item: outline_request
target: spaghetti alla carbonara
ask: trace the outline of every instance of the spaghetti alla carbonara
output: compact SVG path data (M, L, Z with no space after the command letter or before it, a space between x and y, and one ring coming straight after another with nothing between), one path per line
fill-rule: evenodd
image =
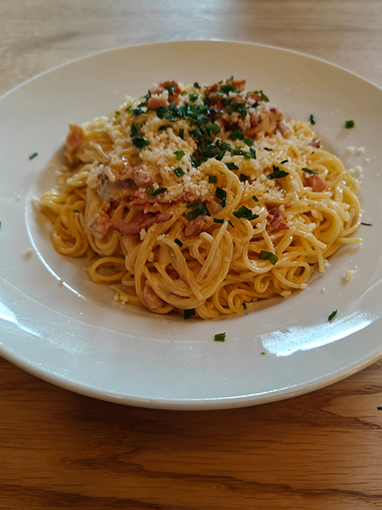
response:
M52 238L55 249L61 254L73 257L89 256L87 272L95 282L110 285L115 293L115 300L129 304L142 305L159 314L177 311L186 318L194 316L206 319L240 312L255 300L279 296L288 297L293 291L305 288L314 270L324 271L329 257L344 243L359 243L360 239L351 236L360 225L361 210L357 199L358 183L335 156L324 150L307 122L293 120L287 123L278 109L271 105L263 90L246 91L246 81L232 78L209 86L182 86L172 80L160 83L139 99L128 99L111 117L101 117L82 126L71 124L66 141L66 156L70 166L63 170L58 188L45 193L38 203L54 224Z

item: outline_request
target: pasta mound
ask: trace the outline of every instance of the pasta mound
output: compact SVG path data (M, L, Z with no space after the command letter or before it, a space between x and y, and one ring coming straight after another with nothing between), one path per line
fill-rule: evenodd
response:
M324 272L328 258L344 243L359 243L361 239L350 237L360 225L361 211L357 196L359 185L336 157L324 150L307 122L294 120L287 122L262 91L247 92L245 81L232 78L206 87L196 84L185 87L171 80L154 86L145 96L135 100L129 99L110 117L101 117L82 126L71 124L66 141L66 156L70 166L62 172L58 188L47 192L40 198L40 206L53 222L52 243L59 253L73 257L89 256L88 274L97 283L110 285L115 292L115 299L125 304L142 305L156 313L166 314L174 310L187 317L195 316L204 319L238 313L254 301L279 296L287 297L294 291L305 288L314 270Z

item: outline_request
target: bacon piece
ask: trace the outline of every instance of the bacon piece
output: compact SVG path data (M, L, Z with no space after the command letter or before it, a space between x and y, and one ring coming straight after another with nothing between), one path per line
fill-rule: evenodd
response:
M168 107L169 104L166 98L161 94L155 94L150 97L148 101L147 106L149 109L157 109L160 107Z
M291 130L290 128L285 121L281 119L282 120L277 121L277 125L276 130L280 132L283 138L289 138L289 137L291 134Z
M99 197L105 202L118 202L122 199L134 195L137 189L135 184L131 179L112 181L105 175L101 173L99 187L97 190Z
M153 225L157 223L166 222L172 218L172 214L155 213L154 215L148 214L142 214L140 220L132 222L118 221L112 223L111 226L114 229L120 232L122 236L138 234L142 229L146 229Z
M319 148L321 144L321 143L320 139L316 138L315 138L308 144L311 146L315 148Z
M149 308L155 310L159 310L163 308L165 304L165 303L154 291L150 285L146 282L143 290L142 297L144 304Z
M184 235L188 237L195 236L199 235L202 231L205 225L205 220L202 216L198 216L198 217L188 223L184 231Z
M228 84L234 86L237 90L238 91L244 91L245 89L246 84L246 80L244 80L230 79L225 82Z
M302 175L303 179L303 183L305 187L311 187L314 192L321 192L326 190L329 184L325 181L319 176L315 174L311 174L307 172L303 172Z
M159 172L157 167L155 163L148 161L150 162L142 162L137 165L133 167L132 177L136 185L140 187L146 188L150 186L157 180Z
M101 208L92 222L89 227L90 230L96 238L100 238L107 234L111 226L111 220L107 211L105 208Z
M80 126L76 124L69 124L69 132L66 138L66 146L68 150L70 152L75 150L79 145L82 141L84 139L85 133L84 129Z
M169 92L168 97L168 101L171 103L176 103L178 102L178 98L181 91L181 90L177 82L173 81L166 81L161 83L160 83L157 89L151 93L151 94L155 96L159 96L166 90ZM148 105L149 108L155 108L150 106L149 107L149 102ZM155 107L158 108L159 106Z
M250 122L250 127L244 131L244 135L247 137L253 138L260 133L266 136L272 135L276 130L278 126L278 123L282 120L282 116L280 112L274 108L270 108L264 107L260 109L260 107L253 112L249 112Z
M287 224L284 222L285 218L284 213L277 208L273 208L268 212L268 216L267 218L268 222L268 226L266 227L270 230L275 231L285 230L289 228Z

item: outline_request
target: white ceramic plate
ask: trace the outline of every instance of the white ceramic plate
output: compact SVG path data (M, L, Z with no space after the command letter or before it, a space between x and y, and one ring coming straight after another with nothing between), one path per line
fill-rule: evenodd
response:
M0 251L0 352L5 358L43 379L76 392L106 400L147 407L174 409L210 409L246 406L294 396L330 384L370 364L381 355L382 273L381 241L382 237L381 129L382 109L382 90L346 71L310 57L274 48L242 43L189 41L149 45L119 49L74 62L37 77L0 99L1 188L0 193ZM362 149L344 158L348 167L363 167L361 198L364 210L364 220L373 226L362 226L359 232L364 241L360 249L345 245L332 260L326 272L305 290L287 299L256 307L238 316L207 322L160 316L114 303L112 292L89 281L82 269L84 262L65 258L54 252L49 239L49 222L31 205L31 199L55 185L56 172L62 161L62 146L69 122L80 123L115 111L126 95L141 96L156 82L171 79L186 83L212 83L230 76L247 79L248 88L263 89L288 117L307 119L311 113L316 117L316 131L327 149L342 157L348 146ZM350 282L345 283L343 275L357 265L358 271ZM214 342L214 333L226 332L226 342ZM350 119L355 121L354 129L343 129L344 122ZM337 308L336 319L328 323L328 316ZM34 151L39 153L33 160L27 159ZM29 257L25 252L31 246L33 253Z

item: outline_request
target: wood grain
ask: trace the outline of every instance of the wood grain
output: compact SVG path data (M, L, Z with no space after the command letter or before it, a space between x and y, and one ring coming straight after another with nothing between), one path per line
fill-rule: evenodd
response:
M0 359L0 510L103 509L183 510L236 509L331 509L362 510L382 507L382 410L382 361L335 385L298 398L251 408L210 412L174 412L124 407L83 397L45 383ZM168 40L213 38L259 42L302 51L343 66L382 86L382 2L375 0L309 1L301 0L151 0L81 0L0 0L0 94L44 71L73 59L119 46Z

